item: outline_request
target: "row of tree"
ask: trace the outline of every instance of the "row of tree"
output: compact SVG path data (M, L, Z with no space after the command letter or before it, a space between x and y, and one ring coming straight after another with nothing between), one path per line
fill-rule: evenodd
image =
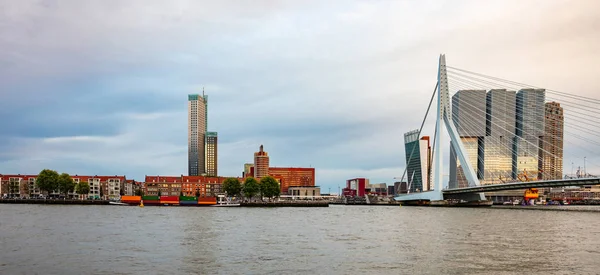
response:
M262 177L259 182L255 178L251 177L246 178L243 184L236 178L229 178L225 179L222 187L229 197L236 197L242 195L247 198L250 199L254 197L259 194L261 198L264 197L271 198L280 196L280 187L278 182L274 178L270 176Z
M45 191L49 193L58 190L60 194L66 195L70 192L76 191L76 193L81 195L88 194L90 190L90 185L86 182L81 182L76 184L69 174L65 173L59 174L56 170L44 169L38 175L35 182L38 189Z

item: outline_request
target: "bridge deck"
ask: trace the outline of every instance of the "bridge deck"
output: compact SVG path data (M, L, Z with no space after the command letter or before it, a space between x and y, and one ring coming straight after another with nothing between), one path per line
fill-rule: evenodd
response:
M577 179L567 179L555 180L541 181L523 182L500 184L486 185L443 190L443 194L460 194L471 193L488 192L509 190L513 190L533 188L542 188L561 187L570 186L593 185L600 185L600 178L579 178Z

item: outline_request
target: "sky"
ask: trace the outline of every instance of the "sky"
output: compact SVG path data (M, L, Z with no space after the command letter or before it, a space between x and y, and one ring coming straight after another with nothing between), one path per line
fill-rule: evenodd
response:
M0 174L36 174L44 168L80 175L123 175L141 181L145 175L181 175L187 173L187 95L204 91L209 96L208 130L219 132L219 175L240 177L244 163L251 162L261 143L270 156L271 166L312 167L316 169L316 183L325 192L336 192L346 179L365 177L374 182L393 183L405 170L403 134L419 127L436 81L438 54L445 53L448 65L560 91L598 98L597 69L600 53L597 49L600 41L599 1L232 1L64 0L60 1L0 0ZM579 161L582 156L575 154L571 158Z

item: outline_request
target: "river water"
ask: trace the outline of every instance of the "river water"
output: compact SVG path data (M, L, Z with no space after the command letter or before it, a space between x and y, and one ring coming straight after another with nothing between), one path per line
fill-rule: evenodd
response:
M333 206L326 208L295 208L153 207L14 205L0 204L0 274L277 274L449 274L600 274L600 213L534 211L499 209L403 207Z

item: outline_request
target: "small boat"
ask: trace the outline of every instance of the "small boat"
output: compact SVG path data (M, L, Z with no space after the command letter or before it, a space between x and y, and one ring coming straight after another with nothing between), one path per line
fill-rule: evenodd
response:
M239 203L236 203L231 201L230 198L227 198L223 195L218 195L218 199L217 204L211 205L209 206L216 207L238 207L242 204Z
M109 205L118 205L129 206L129 204L120 202L111 201L110 200Z

